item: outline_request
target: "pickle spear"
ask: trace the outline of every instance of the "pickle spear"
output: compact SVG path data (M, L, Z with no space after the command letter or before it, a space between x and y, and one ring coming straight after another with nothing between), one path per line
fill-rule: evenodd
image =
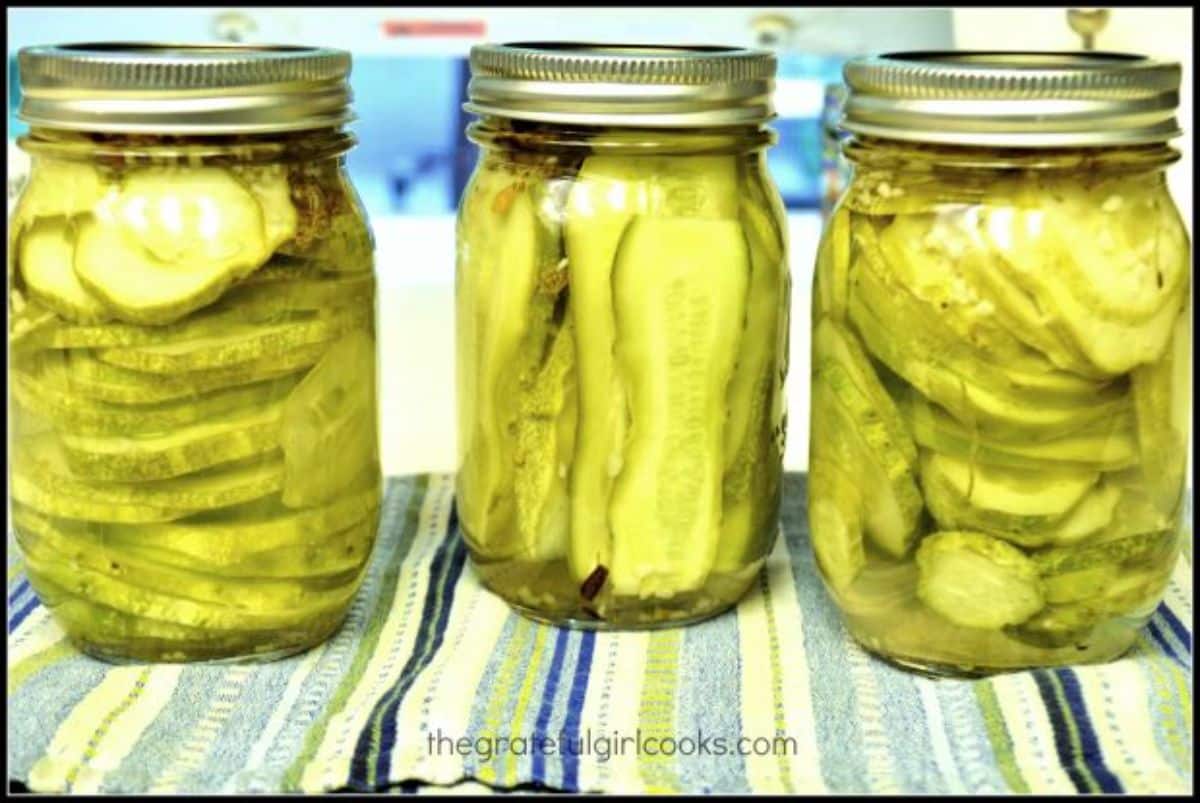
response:
M618 376L628 391L629 434L620 475L614 483L611 503L612 561L609 573L613 594L667 597L701 588L712 567L720 537L724 394L737 360L750 268L745 234L737 221L637 216L629 226L619 246L613 273L613 296L616 328L615 355Z
M612 156L599 153L586 158L568 196L564 233L572 293L571 316L576 335L576 360L579 379L579 416L575 458L571 479L571 533L568 567L574 580L582 584L597 572L610 568L613 536L608 516L614 477L621 471L622 449L626 436L625 391L616 379L614 356L613 268L619 244L634 215L674 216L736 221L738 216L737 174L736 159L725 156Z

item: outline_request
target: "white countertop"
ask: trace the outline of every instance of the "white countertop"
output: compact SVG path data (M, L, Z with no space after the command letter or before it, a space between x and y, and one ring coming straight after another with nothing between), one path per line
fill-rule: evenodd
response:
M450 215L431 217L400 216L372 218L376 238L379 296L382 444L383 467L386 473L452 472L456 461L454 349L454 219ZM784 466L789 470L803 470L807 464L810 307L811 270L820 230L820 216L814 212L789 215L789 246L792 270L791 362L787 387L789 432Z

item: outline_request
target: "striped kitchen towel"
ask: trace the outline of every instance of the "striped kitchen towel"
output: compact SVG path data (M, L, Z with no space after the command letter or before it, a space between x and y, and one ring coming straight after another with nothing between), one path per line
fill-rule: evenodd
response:
M803 476L787 477L783 531L758 584L734 611L690 628L619 634L574 631L539 625L513 614L478 584L457 536L449 476L390 478L381 533L367 579L343 629L325 645L293 658L263 665L106 665L76 653L38 603L11 548L8 567L9 697L9 776L38 792L247 792L349 790L544 789L625 792L1187 792L1192 780L1192 596L1190 544L1162 604L1130 654L1110 665L1015 673L978 681L932 680L898 670L864 653L847 636L815 573L806 535Z

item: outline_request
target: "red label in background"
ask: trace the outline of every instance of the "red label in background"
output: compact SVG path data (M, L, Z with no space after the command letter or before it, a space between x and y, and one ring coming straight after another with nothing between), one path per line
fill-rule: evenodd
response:
M485 35L486 25L483 20L438 21L434 20L385 20L382 25L384 35L388 37L413 36L481 37Z

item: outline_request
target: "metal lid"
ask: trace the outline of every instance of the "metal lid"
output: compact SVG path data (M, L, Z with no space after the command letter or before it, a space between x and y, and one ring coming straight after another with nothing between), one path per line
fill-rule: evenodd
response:
M89 43L23 48L18 57L22 96L18 117L31 125L89 131L206 134L275 132L340 126L353 119L348 78L352 61L348 52L323 48L263 45L131 43Z
M1163 142L1181 133L1175 118L1180 80L1180 65L1131 54L1099 52L1060 53L967 51L895 53L851 60L844 66L844 78L850 89L842 124L849 132L885 138L951 144L1020 147L1105 146Z
M473 47L470 54L472 76L464 109L471 113L562 124L607 125L678 128L757 124L775 117L771 99L777 62L770 52L721 46L676 46L553 42L523 42Z

